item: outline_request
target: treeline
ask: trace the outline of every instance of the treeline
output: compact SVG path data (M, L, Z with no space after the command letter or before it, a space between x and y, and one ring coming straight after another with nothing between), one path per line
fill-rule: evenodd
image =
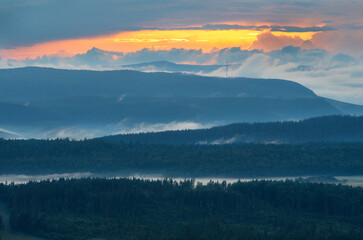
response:
M0 140L0 174L21 173L54 173L84 171L98 172L123 171L166 174L166 176L199 177L203 176L246 177L300 175L346 175L363 174L363 143L321 143L299 144L242 144L220 145L173 145L107 142L100 139L94 140L74 141L64 140Z
M10 220L12 229L48 239L115 239L286 239L363 239L363 189L339 185L300 183L291 181L279 182L268 181L240 182L231 185L212 183L205 186L195 185L193 181L175 182L171 180L158 181L117 179L91 179L69 180L62 179L58 181L31 182L25 185L0 185L0 199L9 205L11 212Z
M163 172L189 176L216 175L254 176L260 175L309 174L361 174L363 169L363 143L344 143L285 145L239 144L214 146L174 145L175 146L164 145L124 143L112 143L99 140L73 141L65 140L0 140L0 172L5 173L30 171L49 172L82 171L140 171Z
M103 137L109 141L118 141L133 142L152 143L175 144L210 144L233 143L292 143L315 142L337 142L339 141L352 142L356 141L363 142L363 117L345 116L338 115L336 116L329 116L313 118L301 121L268 122L266 123L239 123L207 129L191 130L169 131L153 133L149 133L129 134Z

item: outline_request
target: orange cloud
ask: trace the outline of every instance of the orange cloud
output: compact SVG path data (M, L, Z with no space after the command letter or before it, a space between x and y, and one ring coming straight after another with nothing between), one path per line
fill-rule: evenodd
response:
M289 45L296 46L304 47L305 46L309 46L310 49L311 47L311 42L310 40L314 34L308 35L309 34L301 35L296 35L292 34L288 35L284 34L279 34L275 33L273 34L270 32L264 32L257 36L257 40L250 46L250 49L262 49L266 51L277 50Z
M205 52L209 52L216 48L220 49L224 48L237 47L244 49L255 48L267 50L275 49L276 47L293 43L311 39L314 32L300 32L296 33L274 32L265 32L258 30L252 30L238 29L236 30L148 30L128 32L122 32L117 34L92 38L72 39L41 43L28 47L20 47L13 49L0 49L0 56L7 59L11 59L22 60L28 58L33 59L45 55L50 55L60 53L72 55L83 53L94 47L107 51L128 52L134 52L145 48L157 50L168 50L173 48L196 49L201 49Z
M358 56L363 55L363 47L362 43L363 37L363 30L358 29L356 30L343 30L331 32L322 32L315 34L311 40L315 46L319 48L323 48L327 50L335 53L339 52L343 52Z

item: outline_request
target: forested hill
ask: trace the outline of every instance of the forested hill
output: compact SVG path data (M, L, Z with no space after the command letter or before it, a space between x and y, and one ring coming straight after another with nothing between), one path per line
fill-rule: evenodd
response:
M291 143L314 142L336 142L340 141L351 142L363 142L363 116L358 117L350 116L338 116L329 116L313 118L300 121L270 122L264 123L238 123L225 126L215 127L209 129L170 131L151 133L145 133L118 135L103 137L108 141L119 141L132 142L174 144L215 144L238 143Z
M102 140L73 141L65 140L0 140L0 174L34 174L78 172L111 173L116 172L130 174L138 173L153 174L160 174L173 177L196 177L211 176L234 177L285 176L320 175L358 175L363 173L363 143L333 143L287 144L242 144L220 145L174 145L106 142Z
M11 212L11 226L15 230L52 240L120 239L177 240L215 240L228 239L291 240L300 239L319 240L326 239L335 240L352 239L357 240L363 238L363 189L329 184L320 184L298 183L290 181L282 182L267 181L239 182L231 185L211 183L206 186L198 185L194 187L192 181L174 182L170 180L158 181L151 181L120 179L91 179L69 180L62 179L58 181L32 182L25 185L0 185L0 199L9 205Z

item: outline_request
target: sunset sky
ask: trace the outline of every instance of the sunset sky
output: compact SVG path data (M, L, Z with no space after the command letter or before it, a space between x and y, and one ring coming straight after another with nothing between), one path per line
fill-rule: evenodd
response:
M114 34L102 36L83 38L52 41L35 44L31 46L17 46L11 49L2 49L1 52L2 57L9 59L23 60L27 58L34 58L45 55L56 54L62 53L66 56L71 56L77 54L84 53L88 50L94 47L107 51L126 52L133 52L141 50L145 48L153 50L169 50L173 48L196 49L202 49L203 52L210 52L217 49L236 47L244 49L254 49L275 50L287 45L301 45L306 41L311 40L313 35L317 32L284 32L270 31L270 29L262 30L248 29L250 30L233 29L228 30L145 30L126 32L121 32ZM258 40L268 32L286 41L276 45L273 43L260 43Z
M206 52L216 49L239 47L243 49L261 49L268 51L290 45L301 46L305 41L309 41L307 47L315 47L337 52L344 52L354 54L362 54L361 42L362 38L363 20L362 14L363 2L350 0L346 1L329 0L301 1L272 1L268 0L246 1L227 0L223 1L212 0L204 1L182 0L175 1L157 0L153 1L141 0L63 0L3 0L0 4L0 27L1 31L0 46L0 57L8 59L16 59L35 58L40 56L61 53L68 56L85 52L94 47L107 51L132 52L145 48L159 50L167 50L172 48L201 49ZM262 39L266 31L276 36L279 43Z
M148 61L166 60L180 63L219 64L227 61L244 65L250 57L256 57L255 50L259 50L258 54L274 58L273 51L278 51L287 46L299 47L304 56L304 62L297 63L295 58L287 62L278 57L278 61L287 64L306 64L313 61L316 69L308 74L297 73L294 80L309 86L328 95L340 91L336 89L317 89L324 87L311 79L319 76L331 83L338 81L327 76L331 73L332 77L341 74L346 80L343 87L350 87L349 96L350 102L363 103L363 94L355 88L363 89L363 72L362 68L363 50L363 0L304 0L298 1L276 0L257 0L253 1L239 0L207 0L203 1L187 0L172 1L168 0L32 0L1 0L0 5L0 68L32 65L68 68L92 68L95 64L95 53L103 65L110 66ZM271 77L294 78L285 68L277 68L275 60ZM248 57L235 61L236 50L248 52ZM316 63L316 54L308 51L318 51L326 54ZM352 67L353 77L345 76L349 70L347 64ZM247 75L252 73L238 72L234 76ZM92 67L88 60L92 53ZM266 73L254 77L268 77ZM176 58L175 51L181 56Z

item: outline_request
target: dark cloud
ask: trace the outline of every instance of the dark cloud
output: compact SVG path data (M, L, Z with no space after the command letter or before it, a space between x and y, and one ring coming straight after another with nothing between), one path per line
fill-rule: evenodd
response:
M215 62L219 64L223 64L227 61L230 63L242 63L252 56L259 53L263 53L263 51L259 50L250 50L252 51L244 50L240 50L242 49L235 47L237 48L231 48L221 49L218 53L214 59L217 61Z
M352 26L351 29L356 30L363 30L363 25L361 26Z
M277 58L279 63L279 64L298 63L298 68L307 70L308 69L314 69L316 64L324 62L325 59L329 58L329 53L322 49L303 49L299 47L291 46L287 46L283 48L266 53L274 62Z
M343 63L341 62L348 63L355 62L356 60L357 59L349 55L341 53L340 53L338 54L337 54L332 57L332 61L337 62Z
M234 25L226 24L207 24L200 27L192 27L180 28L178 29L185 30L247 30L256 29L260 30L269 29L269 26L265 25L261 26L248 26L233 24Z
M330 31L336 30L338 29L329 26L317 27L303 27L285 26L272 26L271 29L271 31L291 32L313 32Z
M119 57L121 57L125 54L118 52L104 51L100 49L94 48L91 49L86 52L88 53L82 54L78 54L71 58L71 63L75 65L80 65L85 64L91 67L103 66L107 67L108 66L112 66L117 65L117 61L114 61Z
M3 0L0 4L0 26L2 34L0 41L0 48L13 47L19 45L29 45L40 42L63 39L93 36L101 34L109 34L118 31L124 31L139 30L150 21L154 21L163 16L157 15L157 9L158 5L169 4L164 0L149 1L131 0L124 0L120 1L112 0L65 0L61 1L55 0Z
M189 30L238 30L242 29L242 30L246 29L250 30L254 29L255 30L264 30L271 29L271 31L290 32L311 32L330 31L337 30L337 29L329 26L317 27L306 27L284 26L279 26L271 25L273 26L265 25L259 25L255 26L251 25L242 25L232 24L234 25L226 24L207 24L200 27L194 27L180 28L178 29Z
M309 8L310 7L314 7L318 5L319 4L315 1L295 1L294 4L295 5Z
M36 43L54 40L79 38L103 35L123 31L162 28L174 29L190 26L203 26L207 29L250 29L267 19L272 23L276 23L276 31L327 31L335 29L336 25L351 24L359 25L362 19L361 12L362 2L352 0L344 1L332 1L328 0L312 1L262 0L257 1L213 0L206 1L184 0L152 0L61 0L0 0L0 48L12 48L18 46L28 46ZM333 12L335 13L334 25L327 27L315 27L307 28L290 26L295 24L313 26L323 21L330 20L325 17ZM247 26L207 25L212 22L244 22Z

